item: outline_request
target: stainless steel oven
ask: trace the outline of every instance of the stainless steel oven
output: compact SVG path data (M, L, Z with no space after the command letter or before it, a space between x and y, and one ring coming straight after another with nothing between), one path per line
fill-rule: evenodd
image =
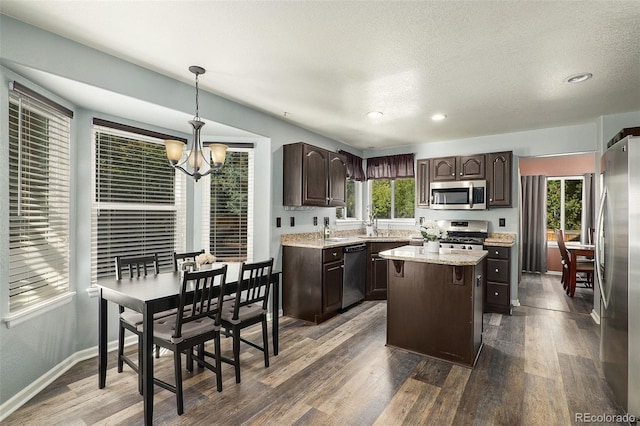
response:
M487 196L486 191L486 180L472 180L466 181L434 182L430 184L430 196L431 200L430 209L456 210L483 210L487 208L486 201Z

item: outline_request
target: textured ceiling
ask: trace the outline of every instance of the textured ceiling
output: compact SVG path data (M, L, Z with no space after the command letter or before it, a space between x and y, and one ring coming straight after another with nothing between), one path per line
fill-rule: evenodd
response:
M499 1L352 2L178 1L0 1L2 13L188 83L193 81L188 65L202 65L208 72L200 78L201 88L277 116L360 149L388 147L582 123L602 115L640 110L640 7L639 1ZM566 77L581 72L593 72L593 79L579 84L565 84ZM374 110L383 112L383 117L375 122L364 114ZM438 111L449 117L440 123L429 118Z

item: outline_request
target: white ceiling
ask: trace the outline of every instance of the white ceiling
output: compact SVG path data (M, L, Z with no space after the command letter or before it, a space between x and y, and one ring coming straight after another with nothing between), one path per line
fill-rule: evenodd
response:
M200 79L200 88L277 116L360 149L388 147L582 123L603 115L640 110L640 3L636 1L421 1L407 2L385 1L132 1L27 1L1 0L0 12L184 82L194 83L187 67L198 64L208 70ZM578 85L563 82L568 76L583 72L593 73L593 78ZM378 121L369 120L365 113L374 109L385 113ZM429 118L439 111L449 117L440 123Z

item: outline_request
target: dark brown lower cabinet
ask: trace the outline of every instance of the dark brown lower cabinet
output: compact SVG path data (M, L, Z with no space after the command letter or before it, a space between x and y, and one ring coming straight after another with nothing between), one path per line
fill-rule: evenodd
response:
M367 249L369 262L366 273L366 283L365 300L387 300L387 260L380 257L379 252L407 245L407 241L403 242L369 242Z
M282 258L283 264L282 295L282 303L284 315L315 323L319 323L337 314L342 304L343 262L342 247L327 249L320 249L284 246Z
M482 346L482 324L485 260L474 266L464 266L442 265L420 262L389 260L389 280L387 310L387 344L393 346L470 367L474 366Z
M484 248L488 251L486 264L487 270L486 274L487 282L485 304L484 312L493 312L507 314L511 314L512 309L510 295L510 254L511 248L507 247L500 247L488 246Z

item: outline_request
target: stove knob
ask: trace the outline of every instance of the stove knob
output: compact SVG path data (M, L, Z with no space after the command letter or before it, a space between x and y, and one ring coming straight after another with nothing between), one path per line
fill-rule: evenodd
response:
M466 246L463 245L459 248L463 250L466 249Z
M452 244L448 246L450 247L449 248L453 249L454 247L454 245Z
M473 248L471 245L466 248L469 250L473 250Z

